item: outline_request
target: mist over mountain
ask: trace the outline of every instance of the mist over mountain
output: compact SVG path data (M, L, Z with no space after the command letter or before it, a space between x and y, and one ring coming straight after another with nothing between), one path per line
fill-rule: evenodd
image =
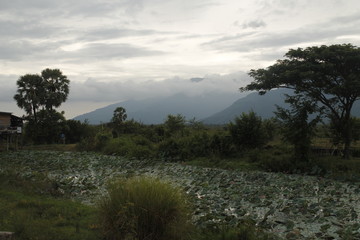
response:
M201 95L189 96L183 93L179 93L168 97L158 97L142 100L129 100L109 105L103 108L100 108L88 113L80 115L73 119L83 121L87 120L91 124L97 124L109 122L113 115L114 110L118 107L122 107L125 108L129 119L133 119L146 124L156 124L163 123L168 114L181 114L188 119L196 118L198 121L224 109L240 97L246 94L237 92L231 93L225 92L221 93L213 92L212 92Z
M202 120L203 123L208 124L226 124L233 120L236 117L240 115L244 112L254 111L258 115L264 119L275 117L276 105L284 108L288 108L290 106L284 102L286 98L285 94L292 95L294 91L287 89L276 89L268 92L264 95L260 95L256 92L251 93L244 97L239 99L232 104L228 107L221 111ZM360 117L360 101L356 101L354 105L352 111L352 116Z
M109 105L103 108L100 108L88 113L76 117L73 119L83 121L87 120L91 124L97 124L109 122L113 115L114 110L118 107L123 107L127 110L128 119L132 119L147 124L158 124L163 123L168 114L181 114L188 119L196 118L206 124L226 124L233 120L237 116L244 112L253 111L264 119L268 118L275 117L276 105L286 108L290 106L284 102L286 94L292 95L292 91L287 89L277 89L268 92L264 95L260 95L256 92L249 93L242 93L236 92L231 94L227 93L221 93L213 92L201 95L191 96L181 93L176 94L168 97L160 97L143 100L131 100ZM352 112L352 116L360 117L360 101L357 101L354 105Z

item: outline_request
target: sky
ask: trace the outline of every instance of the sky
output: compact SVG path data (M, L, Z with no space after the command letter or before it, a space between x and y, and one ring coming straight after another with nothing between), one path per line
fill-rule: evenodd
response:
M13 97L17 90L16 81L25 74L40 74L44 68L59 69L70 79L70 93L68 99L58 110L64 110L66 118L70 118L113 103L130 99L144 99L157 96L166 96L180 92L191 94L205 94L217 91L233 93L252 80L247 74L252 69L264 68L283 58L284 54L292 48L349 43L360 47L360 0L75 0L0 0L0 111L11 112L21 116L24 112L17 107Z

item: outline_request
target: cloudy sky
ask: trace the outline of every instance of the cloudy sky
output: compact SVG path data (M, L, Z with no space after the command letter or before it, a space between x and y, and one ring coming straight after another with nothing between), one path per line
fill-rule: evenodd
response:
M290 48L347 43L360 47L360 0L75 0L0 0L0 110L22 115L21 110L16 107L13 97L16 91L16 81L22 75L29 73L39 73L46 68L59 68L71 80L69 100L59 108L65 110L67 118L122 100L143 98L170 94L181 91L190 94L203 94L214 91L236 92L238 88L250 81L246 74L250 69L265 67L280 59ZM196 83L190 81L191 78L199 78L204 80Z

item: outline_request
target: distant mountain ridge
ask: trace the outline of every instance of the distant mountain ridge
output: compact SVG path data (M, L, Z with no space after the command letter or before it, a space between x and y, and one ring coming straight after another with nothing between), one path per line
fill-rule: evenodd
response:
M189 96L181 93L166 97L160 97L143 100L130 100L109 105L103 108L97 109L91 112L80 115L73 119L83 121L87 120L91 124L97 124L109 122L113 115L114 110L118 107L125 107L129 119L133 119L146 124L158 124L163 123L168 114L181 114L188 119L196 118L198 120L205 118L225 108L241 96L246 95L238 92L230 93L222 93L212 92L203 95Z
M114 110L118 107L123 107L127 110L128 119L132 119L147 124L158 124L163 123L168 114L181 114L188 119L196 118L206 124L226 124L234 120L234 118L244 112L253 111L264 119L274 117L277 105L286 108L289 106L284 102L285 98L285 94L293 94L289 89L277 89L268 92L264 95L260 95L256 92L248 94L240 93L218 93L214 92L195 96L189 96L180 93L172 96L155 98L143 100L132 100L121 102L97 109L91 112L76 117L73 119L83 121L87 120L91 124L97 124L109 122L113 115ZM353 105L352 115L360 118L360 100Z
M260 95L256 92L251 93L248 95L235 101L233 104L221 111L202 120L203 123L208 124L226 124L234 120L234 118L240 115L244 112L254 111L258 115L264 119L275 117L276 105L284 108L288 108L290 106L284 102L286 98L285 94L292 95L293 91L286 89L276 89L268 92L264 95ZM354 105L352 111L352 115L356 117L360 117L360 101L356 101Z

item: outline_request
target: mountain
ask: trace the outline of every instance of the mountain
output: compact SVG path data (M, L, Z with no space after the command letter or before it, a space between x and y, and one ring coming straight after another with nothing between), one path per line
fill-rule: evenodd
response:
M202 119L222 110L228 106L237 99L244 94L238 92L230 93L213 92L195 96L188 96L182 93L181 93L166 97L160 97L143 100L130 100L113 104L102 108L97 109L91 112L80 115L73 119L83 121L87 119L90 124L97 124L109 122L113 115L114 110L118 107L122 107L125 108L129 119L133 119L146 124L156 124L163 123L168 114L181 114L188 119L194 118L198 119Z
M264 95L259 95L256 91L244 97L237 100L233 104L221 111L202 120L203 123L208 124L225 124L233 121L235 117L241 115L241 113L246 112L253 111L264 119L273 117L275 116L274 111L276 111L276 105L285 108L290 106L284 102L285 98L284 94L289 94L290 96L293 92L287 89L277 89L268 92ZM360 101L357 101L354 105L352 111L352 116L360 117Z

